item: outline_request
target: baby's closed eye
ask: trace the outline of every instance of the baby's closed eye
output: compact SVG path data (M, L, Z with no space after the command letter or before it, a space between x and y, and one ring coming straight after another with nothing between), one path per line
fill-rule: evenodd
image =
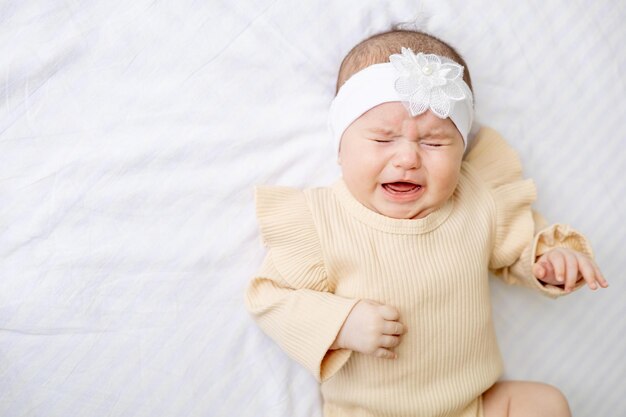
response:
M420 141L420 145L427 148L438 148L443 147L448 145L450 144L443 141L423 140L425 141Z

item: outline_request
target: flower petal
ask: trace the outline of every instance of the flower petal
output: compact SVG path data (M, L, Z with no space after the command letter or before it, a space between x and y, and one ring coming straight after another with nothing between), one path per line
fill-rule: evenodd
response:
M438 73L437 73L430 77L431 81L433 87L442 86L449 82L448 81Z
M410 97L420 86L419 79L414 76L401 76L395 81L394 86L397 92L402 96Z
M406 58L399 54L394 54L389 57L390 61L396 70L401 74L406 74L411 72L412 68L410 61L406 59Z
M409 104L409 111L411 115L412 116L416 116L421 114L425 112L428 108L426 104L422 102L418 102L410 101Z
M449 98L456 101L461 100L466 96L462 88L457 85L457 84L453 82L449 82L441 88L444 94Z
M424 65L429 64L433 66L433 68L435 68L439 69L442 65L441 60L438 55L432 54L420 54L422 57L424 61Z
M431 90L430 99L430 108L433 112L436 115L440 118L444 119L448 117L451 109L450 100L445 94L442 89L437 87Z
M428 64L425 54L421 53L418 53L415 58L416 62L417 63L419 68L418 68L421 72L421 68L422 68Z
M438 72L438 75L443 78L446 78L448 73L450 72L450 69L448 68L441 67Z
M435 86L434 77L430 76L425 76L421 74L418 74L417 77L419 81L421 88L427 89L429 90Z
M454 80L462 76L463 72L463 67L457 64L449 63L444 63L441 67L440 73L448 80Z
M429 107L430 89L418 88L410 98L408 107L410 112L412 116L418 115L426 111Z
M401 54L406 57L409 57L414 55L414 54L411 48L401 47Z
M409 48L402 47L401 50L402 55L413 67L417 63L416 56L416 54Z

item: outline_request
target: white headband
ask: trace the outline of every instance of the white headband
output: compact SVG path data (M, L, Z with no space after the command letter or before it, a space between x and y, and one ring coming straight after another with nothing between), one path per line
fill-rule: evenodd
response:
M444 119L449 116L463 137L465 149L467 149L468 136L473 122L473 96L471 90L463 80L463 66L445 57L432 54L415 53L410 49L402 47L402 54L394 54L390 56L390 62L370 66L354 74L344 83L331 103L329 118L329 126L337 150L342 136L349 125L371 108L386 102L401 101L413 117L430 109L437 117Z

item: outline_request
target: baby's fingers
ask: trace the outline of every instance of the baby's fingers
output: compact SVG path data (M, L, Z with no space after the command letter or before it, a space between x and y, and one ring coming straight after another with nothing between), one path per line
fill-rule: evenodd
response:
M565 279L565 266L566 268L565 258L562 253L558 252L554 252L549 254L549 262L553 269L556 280L560 283L564 283Z
M606 280L603 275L598 266L594 263L593 266L596 273L596 276L597 280L601 287L606 288L610 285L608 283Z
M604 288L608 287L608 284L602 275L599 269L596 264L592 260L585 256L580 256L578 262L579 260L579 266L582 276L586 282L590 289L595 290L598 288L598 284Z
M375 352L374 356L378 358L385 359L395 359L397 358L397 354L387 349L383 348L380 348Z
M406 329L404 325L403 324L396 321L385 321L384 325L383 326L383 334L388 335L401 335L405 333Z
M579 266L581 274L583 278L586 282L590 289L595 290L597 289L596 278L596 271L592 264L588 260L584 258L579 258Z
M380 305L379 308L379 312L383 319L390 321L395 321L399 320L400 316L398 309L392 306L388 305Z
M576 256L574 252L568 251L563 254L566 269L565 272L565 283L564 288L566 292L571 291L575 286L578 279L581 265L581 258Z
M380 346L384 348L393 348L399 345L400 343L400 337L396 336L383 335L381 338L380 342Z
M541 279L545 279L544 278L549 280L555 278L555 273L551 263L547 261L543 260L539 260L538 262L533 265L533 273L537 279Z

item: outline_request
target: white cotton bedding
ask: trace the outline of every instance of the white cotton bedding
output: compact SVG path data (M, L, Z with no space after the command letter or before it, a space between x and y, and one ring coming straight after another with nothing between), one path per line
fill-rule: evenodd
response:
M478 120L499 130L519 152L527 176L534 178L539 191L535 206L550 221L568 223L589 236L611 288L595 292L586 289L555 301L493 279L494 316L509 379L540 380L556 385L568 396L575 417L626 416L626 300L625 295L626 133L626 6L624 1L409 0L286 1L94 1L6 0L0 3L0 416L65 416L153 416L319 417L322 411L315 381L256 328L243 306L243 290L264 256L253 210L253 186L260 183L299 186L328 185L339 173L325 123L339 61L358 40L406 21L451 43L466 58L474 82Z

